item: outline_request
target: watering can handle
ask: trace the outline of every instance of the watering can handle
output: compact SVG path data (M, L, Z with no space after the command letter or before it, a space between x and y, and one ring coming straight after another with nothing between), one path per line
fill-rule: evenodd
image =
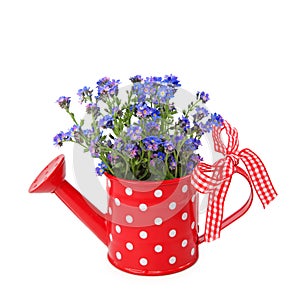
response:
M222 221L221 230L231 224L242 216L247 212L251 205L253 200L253 190L251 182L249 177L247 173L241 168L237 166L235 172L241 175L248 181L250 188L250 195L248 199L244 205L239 209L228 217L226 218ZM198 237L198 244L200 244L204 242L205 241L204 236L204 234Z

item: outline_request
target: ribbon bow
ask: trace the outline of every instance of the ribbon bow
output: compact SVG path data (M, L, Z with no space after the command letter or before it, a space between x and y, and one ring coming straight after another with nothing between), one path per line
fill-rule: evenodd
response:
M214 127L212 134L214 142L215 151L222 153L225 157L219 160L212 165L200 162L193 171L191 182L198 192L205 193L209 193L205 230L204 237L204 241L212 241L220 237L220 232L222 228L222 222L225 198L231 181L232 176L236 171L236 167L241 159L244 164L249 174L250 182L254 187L259 198L264 208L276 197L277 193L274 188L268 175L266 168L258 156L254 152L247 148L240 151L238 149L239 142L237 129L232 127L226 120L221 127ZM224 128L229 139L227 148L221 140L221 133Z

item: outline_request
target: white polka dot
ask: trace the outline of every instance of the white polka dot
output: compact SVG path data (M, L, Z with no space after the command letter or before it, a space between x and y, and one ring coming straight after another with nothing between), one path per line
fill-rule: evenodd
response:
M160 245L156 245L154 248L155 252L160 253L162 251L163 247Z
M163 221L162 218L158 217L154 219L154 224L157 225L161 225Z
M154 196L158 198L162 196L163 194L164 193L160 190L155 190L154 192Z
M129 224L133 222L133 217L130 215L126 215L126 219L125 217L127 223L129 223Z
M116 205L119 206L120 206L120 200L118 198L114 198L116 199L114 200Z
M188 216L187 212L184 212L181 217L184 222L186 220Z
M174 210L176 207L176 202L171 202L169 205L169 209L172 210Z
M132 189L128 187L125 189L125 193L129 196L131 196L133 193Z
M169 262L170 264L174 264L176 262L176 258L177 257L173 256L169 258Z
M147 232L145 231L140 231L139 235L141 239L146 239L148 236Z
M117 226L116 224L115 229L117 233L121 233L121 228L118 224Z
M112 215L112 208L110 207L108 207L108 211L109 215Z
M145 258L140 258L139 262L142 266L146 266L148 264L148 260Z
M175 229L171 229L169 232L169 236L171 237L175 237L176 235L176 230Z
M195 248L192 248L191 251L191 255L192 257L195 253Z
M195 222L193 221L191 225L191 229L194 229L195 227Z
M133 250L133 244L131 242L127 242L126 244L126 248L129 250Z
M109 237L110 241L113 241L113 238L111 233L110 232Z
M119 261L120 259L121 261L122 257L121 253L117 251L116 253L116 257Z
M147 210L148 206L146 204L142 203L139 205L140 212L141 210L143 212Z
M182 247L186 247L188 242L186 239L184 239L181 244Z
M186 185L185 184L182 188L182 192L185 193L188 191L188 186Z
M107 180L107 185L110 189L111 186L111 182L108 178Z

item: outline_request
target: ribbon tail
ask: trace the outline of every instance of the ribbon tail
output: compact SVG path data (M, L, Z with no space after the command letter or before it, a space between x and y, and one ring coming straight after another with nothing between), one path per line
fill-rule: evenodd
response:
M219 238L222 227L223 214L224 210L224 204L225 200L231 180L231 176L225 180L212 191L210 191L208 199L208 205L206 219L204 238L204 241L209 242L215 240Z
M278 195L272 183L265 167L263 163L259 157L250 149L247 148L240 151L239 156L245 165L247 169L251 179L252 183L261 202L264 208Z

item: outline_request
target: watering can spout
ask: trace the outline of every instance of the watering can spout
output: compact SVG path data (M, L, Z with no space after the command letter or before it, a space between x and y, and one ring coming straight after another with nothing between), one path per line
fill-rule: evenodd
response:
M107 225L106 215L99 210L83 196L70 184L65 179L65 162L64 155L59 155L47 165L32 183L29 189L29 193L55 193L66 205L106 246L108 242Z

